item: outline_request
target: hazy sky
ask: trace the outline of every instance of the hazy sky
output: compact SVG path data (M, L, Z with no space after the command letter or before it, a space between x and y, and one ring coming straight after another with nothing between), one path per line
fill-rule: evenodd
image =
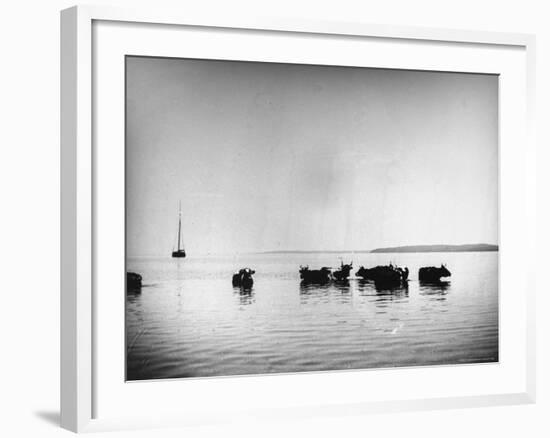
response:
M498 243L498 81L497 76L280 64L127 57L127 255L169 255L176 241L178 204L182 203L182 233L188 254L223 253L277 250L326 250L361 249L412 244Z

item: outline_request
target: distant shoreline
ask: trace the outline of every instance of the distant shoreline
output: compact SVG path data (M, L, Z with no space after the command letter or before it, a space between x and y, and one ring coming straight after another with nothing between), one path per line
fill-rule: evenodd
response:
M365 253L429 253L468 252L497 252L499 249L498 245L488 244L466 244L462 245L413 245L382 248L378 248L371 250L286 250L264 251L257 254L333 254L354 253L358 254Z
M433 245L414 245L382 248L378 248L371 251L373 253L410 253L414 252L418 253L435 252L494 252L499 250L498 245L488 244L480 243L482 244L445 245L447 244Z

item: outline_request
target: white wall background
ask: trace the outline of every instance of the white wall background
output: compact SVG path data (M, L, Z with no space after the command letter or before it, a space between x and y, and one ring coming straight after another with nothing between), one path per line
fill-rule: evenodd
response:
M28 1L0 2L0 117L0 207L0 387L0 435L8 437L23 436L60 436L70 434L58 428L59 380L59 43L59 10L74 5L70 0ZM95 1L99 4L150 5L254 14L379 23L536 33L538 40L537 76L538 180L538 252L536 259L541 274L538 280L538 401L536 405L357 417L316 419L270 425L240 424L224 427L208 427L185 430L121 432L108 436L207 436L380 436L464 437L475 436L548 436L550 429L549 341L550 324L545 312L550 306L545 279L549 244L550 203L550 173L546 168L550 163L548 124L549 117L550 39L550 14L545 1L462 0L458 1L415 0L357 1L274 0L261 2L252 0L214 1L128 1Z

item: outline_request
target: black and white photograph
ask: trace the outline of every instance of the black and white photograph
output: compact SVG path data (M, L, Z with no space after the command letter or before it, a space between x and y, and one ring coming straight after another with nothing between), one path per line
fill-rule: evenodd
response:
M499 361L499 230L498 75L280 63L126 56L125 67L125 144L126 286L126 380L189 378L494 363Z

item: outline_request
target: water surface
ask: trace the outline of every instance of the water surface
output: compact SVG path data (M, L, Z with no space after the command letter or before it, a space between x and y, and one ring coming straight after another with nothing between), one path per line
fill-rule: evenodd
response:
M492 362L498 361L498 252L475 253L353 254L266 254L229 257L211 256L181 259L161 258L128 258L128 269L144 276L142 292L126 295L127 380L255 374ZM355 279L346 283L321 286L300 286L298 270L300 264L308 264L312 267L339 266L341 256L346 263L353 259L354 273L361 264L370 267L391 262L410 268L409 287L390 290L377 290L373 284ZM452 274L447 284L425 285L418 282L417 274L419 267L446 263ZM256 270L254 286L249 292L231 286L232 272L245 265Z

